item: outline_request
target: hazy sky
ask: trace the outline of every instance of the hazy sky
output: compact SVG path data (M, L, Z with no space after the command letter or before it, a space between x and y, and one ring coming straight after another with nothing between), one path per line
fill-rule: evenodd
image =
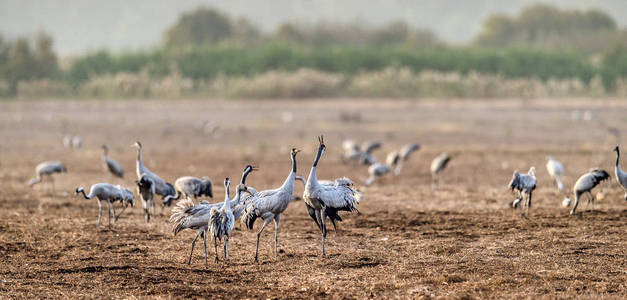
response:
M158 43L165 28L174 23L180 13L202 5L217 8L232 16L245 16L267 33L278 25L287 21L316 22L322 20L349 22L356 20L375 25L379 25L397 19L402 19L416 27L431 29L444 40L455 43L467 42L480 30L482 19L495 12L514 14L523 6L537 2L550 3L561 7L584 9L593 7L601 9L612 15L621 27L627 27L627 0L445 0L369 0L264 0L253 1L233 0L188 0L182 1L160 0L110 0L106 1L80 0L0 0L0 33L11 38L20 35L30 35L42 29L53 35L56 50L62 54L73 54L106 47L118 50L148 48Z

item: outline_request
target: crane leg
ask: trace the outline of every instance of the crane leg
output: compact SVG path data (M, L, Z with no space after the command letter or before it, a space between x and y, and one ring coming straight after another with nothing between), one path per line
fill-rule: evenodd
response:
M274 251L274 255L275 261L277 261L278 251L277 252L278 244L278 236L279 232L280 220L281 215L279 215L274 218L275 224L275 236Z
M219 262L217 243L217 237L214 236L213 238L214 242L215 254L215 263L218 263Z
M264 229L264 228L273 220L269 218L265 220L262 226L258 232L257 231L256 249L255 258L255 262L258 262L258 255L260 238L261 234Z
M528 199L526 207L526 215L529 215L529 210L531 205L532 199L532 192L529 192L528 197Z
M206 239L207 233L205 230L202 234L203 238L204 251L205 257L205 261L206 267L208 264L208 257L207 252ZM217 253L216 254L217 256Z
M322 256L324 257L326 256L325 245L325 241L327 232L326 227L326 220L325 207L323 206L320 213L320 216L322 228Z
M108 225L110 228L111 224L111 203L108 201L106 201L108 206Z
M577 193L575 195L575 201L572 208L570 212L570 215L573 215L575 212L578 205L580 195L581 194Z
M102 208L101 202L102 201L98 200L98 216L97 227L101 226L100 225L101 220Z
M188 261L188 265L192 264L191 263L194 247L197 240L200 234L200 232L198 232L194 239L193 238L192 245L189 258Z
M121 212L116 216L115 215L114 223L117 222L118 219L125 210L127 207L128 206L124 206Z
M224 250L224 262L226 263L228 259L228 243L229 237L227 234L225 237L224 247L223 252Z

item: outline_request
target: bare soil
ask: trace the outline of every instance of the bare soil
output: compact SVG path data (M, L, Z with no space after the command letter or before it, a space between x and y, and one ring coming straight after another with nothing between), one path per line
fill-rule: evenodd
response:
M627 103L619 100L593 101L584 99L475 101L334 100L303 101L49 101L0 103L0 298L161 298L381 298L594 298L623 299L627 297L627 205L623 190L613 178L594 189L597 199L594 211L583 202L574 217L561 204L578 177L594 166L606 169L614 178L615 145L625 141L625 136L612 136L608 128L627 129ZM255 234L238 225L231 238L230 262L214 264L213 242L208 241L209 264L205 266L201 242L197 244L191 266L186 264L195 231L187 230L174 237L168 220L170 209L166 208L147 225L139 201L113 225L96 228L97 202L73 196L74 188L107 181L134 189L136 149L129 146L137 139L144 143L144 160L148 167L170 182L183 175L208 176L214 181L214 202L223 201L224 190L221 183L225 177L238 178L245 164L257 164L261 169L249 176L248 184L260 190L278 187L290 171L289 148L300 147L298 174L308 175L319 134L324 134L328 150L319 165L319 179L349 176L364 194L359 214L343 214L344 221L327 238L327 257L320 257L320 233L299 200L292 202L281 220L278 262L272 258L274 226L268 226L261 237L260 263L254 263ZM406 164L401 177L389 176L369 187L362 186L367 176L366 167L340 163L341 141L346 138L383 141L383 148L374 153L383 162L387 152L413 141L424 146ZM535 165L539 182L528 219L507 206L516 197L506 187L513 170L525 171ZM68 166L68 173L56 176L55 192L40 184L31 189L26 184L38 163L47 160L60 160ZM548 154L564 162L565 192L557 192L544 167ZM438 187L431 189L430 160L445 151L454 156ZM110 156L118 160L127 171L124 179L116 179L103 170L101 144L111 147ZM86 142L81 150L64 149L61 141L65 132L82 136ZM301 195L304 187L297 182L295 195ZM592 120L576 119L588 114Z

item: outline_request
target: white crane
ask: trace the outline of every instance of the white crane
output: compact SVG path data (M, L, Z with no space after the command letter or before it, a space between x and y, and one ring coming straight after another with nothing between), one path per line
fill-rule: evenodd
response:
M620 151L619 146L616 146L614 150L616 153L616 158L615 173L617 182L618 182L625 191L625 195L624 196L625 200L627 200L627 173L626 173L620 168L619 163L620 155Z
M570 216L574 214L578 205L579 199L582 194L587 193L589 197L587 203L589 205L591 201L594 209L594 197L591 192L591 190L604 180L609 179L610 175L605 171L601 169L595 168L586 173L579 178L576 182L573 189L574 193L575 201L573 206L570 212Z
M561 180L561 176L564 170L562 164L553 157L549 156L548 158L547 156L547 162L546 167L549 174L556 182L558 191L562 191L563 187L563 184Z
M432 177L432 188L435 187L435 181L437 180L439 184L441 180L441 173L447 166L451 159L451 158L447 153L443 153L434 158L431 164L430 169Z
M186 198L191 197L195 199L199 197L206 196L213 198L212 186L212 182L207 176L200 178L189 176L185 176L177 179L174 185L176 192L176 197L172 196L166 196L163 201L164 205L170 205L171 200L179 200L181 196Z
M58 173L62 173L67 172L67 168L63 163L56 161L46 161L37 165L35 169L36 177L32 178L28 183L29 187L31 187L36 184L46 179L45 181L50 183L54 192L54 181L53 174Z
M277 260L278 237L281 215L287 208L292 199L297 168L296 155L300 150L292 148L290 154L292 165L289 173L283 184L279 188L271 190L265 190L256 194L257 198L250 203L246 208L242 221L250 231L253 229L253 225L257 218L261 218L264 222L260 229L257 231L256 240L255 262L258 262L258 254L260 237L264 229L274 219L275 229L274 258Z
M136 170L137 178L141 179L142 175L145 174L150 177L155 187L155 194L162 196L162 199L168 196L175 196L176 192L173 186L162 179L157 175L151 171L143 164L142 157L142 150L143 148L141 143L138 140L133 146L138 147L138 154L136 164Z
M139 194L142 201L142 208L144 208L146 224L150 222L151 214L154 214L154 204L155 186L150 176L143 174L140 179L135 181L137 185L138 194Z
M103 151L104 168L110 172L112 174L117 177L122 178L124 177L124 170L116 160L112 158L108 157L108 153L109 149L107 145L102 145Z
M214 206L210 210L209 231L214 241L215 252L216 256L215 261L218 262L217 240L222 240L224 237L224 261L228 261L228 243L230 235L234 227L235 219L229 199L229 188L230 182L229 178L225 178L225 199L223 205L219 208ZM242 192L249 192L244 184L240 184L236 192L237 193L235 199L238 203Z
M508 186L512 191L515 189L519 192L519 197L512 202L512 207L515 208L520 204L521 212L521 216L526 216L531 205L532 198L532 194L536 187L537 183L535 171L535 167L531 167L527 174L522 174L514 171L512 178ZM524 197L525 193L527 196L526 202Z
M193 201L188 197L177 203L169 220L173 224L172 229L174 235L185 229L197 230L197 234L193 240L188 263L190 265L194 247L198 237L203 237L205 256L206 265L207 262L206 237L210 219L211 209L215 207L220 207L221 203L211 204L203 200L198 204L194 205ZM231 207L234 211L234 216L237 221L244 209L239 208L242 204L240 200L241 195L239 192L234 199L230 201ZM258 169L250 165L246 165L238 188L243 188L247 175L251 172ZM254 193L251 188L246 187L246 192L250 194Z
M75 195L82 194L85 199L91 199L95 197L98 199L98 217L97 228L100 224L102 211L102 201L106 201L108 208L108 215L109 225L111 225L111 218L114 217L114 222L116 222L119 217L124 211L129 204L133 206L134 202L132 193L131 191L120 186L115 186L108 183L96 183L91 186L89 195L87 195L81 186L77 187L75 191ZM113 205L117 201L121 202L125 205L120 214L116 215L114 206Z
M357 211L355 204L359 203L351 191L341 186L335 186L321 185L317 179L317 166L320 159L326 148L322 136L320 136L317 156L313 164L308 178L303 196L308 212L313 211L313 218L321 231L322 235L322 256L326 256L325 246L326 232L326 219L327 215L335 214L339 211Z

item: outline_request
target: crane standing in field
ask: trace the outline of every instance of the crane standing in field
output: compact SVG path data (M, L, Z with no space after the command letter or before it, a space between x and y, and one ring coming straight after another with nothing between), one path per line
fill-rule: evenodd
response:
M369 178L366 180L365 185L368 186L374 182L376 178L381 177L387 174L398 164L400 159L400 155L392 153L392 155L388 155L386 162L386 164L379 163L375 163L371 164L368 168Z
M595 168L586 173L579 178L576 182L573 189L574 193L575 201L571 210L570 215L574 214L578 205L579 199L582 194L587 193L589 197L587 203L589 205L591 201L594 209L594 203L595 199L591 192L591 190L603 181L609 179L610 175L605 171L601 169Z
M82 194L85 199L91 199L95 197L98 199L98 218L97 227L99 227L101 222L102 206L102 201L106 202L108 206L108 215L109 225L111 225L111 220L112 216L115 218L114 223L124 211L129 204L133 206L134 203L132 193L127 189L107 183L96 183L90 187L90 192L87 196L82 186L77 187L75 191L75 195ZM116 215L113 204L118 201L124 203L125 205L122 211Z
M556 182L558 191L562 191L563 187L563 184L561 180L561 176L563 172L563 167L561 163L551 156L547 157L547 162L546 167L549 174Z
M250 231L252 230L254 223L257 218L261 218L264 222L262 226L257 233L255 258L255 262L258 262L258 255L260 236L264 229L274 219L275 227L274 257L276 262L278 253L277 250L280 221L282 213L286 210L293 196L295 179L297 169L296 154L301 151L292 147L290 155L292 163L290 171L282 186L276 189L263 191L256 194L257 198L250 203L246 208L242 221Z
M626 173L620 168L619 163L620 155L620 151L619 146L616 146L614 150L616 152L616 156L615 173L617 182L618 182L625 191L625 194L624 199L627 200L627 173Z
M58 173L62 173L67 172L67 168L63 163L56 161L46 161L41 163L36 166L36 177L31 179L28 184L30 188L31 187L36 184L43 181L45 177L47 179L45 181L50 183L53 191L55 190L54 183L53 174Z
M143 174L140 179L136 181L138 193L142 202L142 207L144 210L146 223L150 223L151 214L154 214L154 204L155 186L153 181L147 174Z
M535 167L531 167L527 174L521 174L516 171L514 171L512 178L508 186L512 191L515 189L519 192L519 197L512 202L511 206L515 208L520 204L521 210L521 216L523 217L527 215L531 204L532 198L532 194L536 187L537 181L535 175ZM526 202L524 197L525 193L527 196Z
M220 208L214 206L211 208L209 224L209 231L214 241L214 243L216 258L215 257L216 264L219 260L217 246L217 240L222 240L224 237L224 261L228 261L228 244L229 238L234 226L236 218L235 217L232 210L232 205L229 200L229 188L230 182L229 178L225 178L225 200L223 204ZM241 197L241 193L244 192L250 193L244 184L240 184L237 189L235 199L234 197L235 205L239 204Z
M212 184L211 180L207 177L200 178L189 176L185 176L177 179L174 185L176 192L176 197L172 196L166 196L163 201L163 204L169 206L172 200L178 200L182 196L186 198L191 197L195 199L198 197L207 196L213 199Z
M215 207L220 207L221 203L211 204L202 200L199 204L194 205L192 199L186 198L181 201L173 208L173 212L169 220L173 224L172 229L174 235L185 229L190 229L197 230L197 234L193 240L188 263L190 265L194 248L198 237L202 237L204 243L205 261L207 265L207 259L206 238L210 219L211 209ZM235 199L230 201L231 208L234 209L234 216L236 220L241 216L241 212L244 209L238 209L242 202L237 194ZM244 186L244 183L248 174L257 169L248 164L243 172L240 186ZM252 188L247 187L246 192L252 195Z
M322 237L321 245L322 247L322 256L326 256L325 246L326 232L326 218L329 212L336 214L340 210L349 211L358 211L355 206L358 202L351 191L341 186L335 186L321 185L317 179L317 165L326 148L321 135L319 138L319 145L317 155L309 174L303 195L304 202L309 212L313 210L313 217L310 212L310 215L321 231Z
M441 181L441 173L447 166L451 159L451 158L447 153L443 153L439 155L432 161L430 169L432 177L432 188L435 188L435 183L437 179L438 185Z
M115 176L122 178L124 177L124 169L120 166L118 162L112 158L108 158L108 153L109 149L107 145L102 145L103 151L104 168L109 171L109 172Z
M168 196L175 196L176 192L173 186L162 179L157 175L148 169L143 163L142 156L142 152L143 148L141 143L138 141L133 145L138 148L138 154L136 164L136 170L137 178L140 179L144 174L149 177L152 181L154 185L155 194L160 195L164 198Z

